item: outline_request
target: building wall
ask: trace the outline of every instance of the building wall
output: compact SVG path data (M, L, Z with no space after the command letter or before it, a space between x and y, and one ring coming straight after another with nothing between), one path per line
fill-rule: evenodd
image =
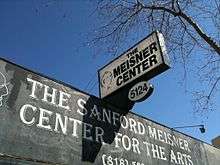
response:
M212 140L212 145L215 146L215 147L220 149L220 136L217 137Z

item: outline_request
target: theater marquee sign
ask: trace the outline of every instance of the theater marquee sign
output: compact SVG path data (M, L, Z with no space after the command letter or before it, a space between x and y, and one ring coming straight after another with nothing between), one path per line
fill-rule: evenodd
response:
M0 163L6 163L15 164L19 162L22 164L55 164L87 165L91 164L98 165L199 165L219 165L220 159L220 151L214 147L173 130L150 120L131 113L124 115L120 114L118 110L101 101L97 98L84 93L72 87L32 72L4 60L0 60L0 122Z
M151 34L124 53L116 59L111 62L99 70L100 92L100 98L104 98L138 78L144 77L146 81L147 80L161 73L169 68L168 58L167 55L163 37L162 34L156 31Z

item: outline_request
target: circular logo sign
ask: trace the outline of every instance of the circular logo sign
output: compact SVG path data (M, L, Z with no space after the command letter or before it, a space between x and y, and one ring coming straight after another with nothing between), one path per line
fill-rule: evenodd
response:
M129 90L128 97L131 101L138 102L142 101L149 97L152 94L153 90L153 85L148 83L147 81L144 81L140 82L136 84Z
M103 75L101 79L101 85L102 87L107 89L108 90L111 86L112 81L113 77L112 73L110 71L106 71Z

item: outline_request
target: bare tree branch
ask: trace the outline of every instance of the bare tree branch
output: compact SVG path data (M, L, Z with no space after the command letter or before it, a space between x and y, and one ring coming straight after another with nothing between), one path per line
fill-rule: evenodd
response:
M177 16L181 17L186 20L186 22L190 24L193 27L200 37L204 39L210 46L211 47L220 55L220 46L210 37L205 33L203 31L196 22L193 21L191 17L187 15L183 12L181 11L180 7L178 7L179 11L177 12L165 7L161 6L146 6L142 5L143 8L145 9L156 10L163 11L167 12L171 14L175 17Z
M198 76L198 83L204 84L193 90L194 101L195 99L199 108L202 109L208 109L216 91L218 91L217 87L219 83L220 71L220 45L220 1L216 0L208 2L205 0L197 0L193 1L189 0L120 0L116 1L112 0L102 0L102 5L99 4L99 10L105 17L106 24L100 27L99 31L93 41L103 42L106 47L116 50L121 47L125 40L137 33L138 28L142 29L142 34L145 34L145 31L149 31L158 30L162 32L165 38L168 51L173 61L177 64L182 65L183 73L183 79L186 79L188 73L187 71L190 66L190 70L195 70L194 77ZM210 30L205 26L204 21L209 22ZM195 61L196 66L192 65ZM202 89L203 86L206 89Z

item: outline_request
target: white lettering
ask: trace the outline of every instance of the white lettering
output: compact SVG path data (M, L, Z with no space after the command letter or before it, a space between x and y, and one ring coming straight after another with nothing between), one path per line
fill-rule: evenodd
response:
M120 114L116 112L113 111L112 113L113 115L113 124L116 125L116 121L119 121Z
M171 162L177 164L177 160L173 150L171 150L170 154L170 158Z
M84 130L83 134L83 138L88 139L86 140L91 140L92 142L93 139L91 135L91 133L92 125L87 123L83 123L83 132Z
M153 158L161 159L160 158L159 152L158 145L151 144L151 150L153 154Z
M138 128L138 130L139 134L144 135L145 133L145 129L144 125L140 122L137 122Z
M177 152L177 158L178 164L184 165L182 154L179 152Z
M147 152L147 156L150 156L150 150L149 152L150 143L149 143L145 141L142 143L146 145Z
M157 130L158 134L158 140L162 142L164 142L164 139L162 139L163 132L161 130Z
M32 88L31 92L30 97L32 97L36 99L38 98L36 97L35 92L38 86L41 87L43 86L43 84L37 81L30 79L32 78L27 78L27 82L28 81L32 83Z
M51 126L49 124L49 117L54 113L52 112L42 108L39 108L40 112L39 119L39 124L38 122L37 127L45 128L46 129L51 130Z
M56 113L56 118L55 127L54 131L59 133L58 127L58 123L60 126L63 134L67 134L67 129L68 117L66 116L64 116L64 123L63 121L60 114Z
M103 122L106 122L105 117L110 125L111 123L111 111L109 110L107 110L103 108ZM108 113L107 114L107 112L108 112Z
M149 130L149 134L151 138L157 139L156 129L154 127L153 129L149 126L148 125Z
M133 152L140 154L139 143L139 142L136 138L132 138L132 144Z
M80 99L77 100L77 103L79 107L77 110L77 114L78 113L83 116L87 114L88 112L86 108L84 107L86 103L86 101L80 98ZM79 110L79 108L80 108L80 109ZM82 110L82 111L81 112L81 110Z
M137 133L136 126L136 121L134 119L130 118L129 119L130 127L130 131Z
M129 128L128 127L128 121L126 117L127 116L121 116L120 119L121 127L125 129Z
M100 142L101 143L105 141L103 139L104 131L101 127L95 127L96 137L96 142Z
M116 133L116 135L114 139L115 143L115 147L118 148L119 146L119 142L121 142L121 138L119 138L123 136L122 135L121 133Z
M71 96L71 95L62 91L60 91L59 103L58 106L67 110L71 109L70 108L68 105L68 100ZM65 104L67 105L64 105Z
M52 89L52 93L49 93L49 91L50 87L46 85L44 85L44 96L42 100L43 101L51 103L55 105L56 104L55 100L56 102L56 94L57 90L53 88L50 89ZM50 102L49 100L50 98Z
M34 124L35 120L34 116L30 121L27 121L27 119L25 119L25 115L27 111L32 110L34 112L35 112L37 108L29 104L26 104L25 106L24 104L20 110L20 118L22 122L30 126Z
M72 136L77 137L78 137L77 132L78 124L82 125L82 122L78 120L72 118L68 118L70 119L68 120L73 122L73 129L72 133L73 131Z
M98 112L97 105L95 105L94 105L92 110L91 108L91 112L90 117L95 116L93 117L97 117L97 120L100 121L101 121L100 117L100 113Z
M125 150L129 151L131 148L131 143L130 139L127 135L123 135L122 138L122 146L123 146Z

